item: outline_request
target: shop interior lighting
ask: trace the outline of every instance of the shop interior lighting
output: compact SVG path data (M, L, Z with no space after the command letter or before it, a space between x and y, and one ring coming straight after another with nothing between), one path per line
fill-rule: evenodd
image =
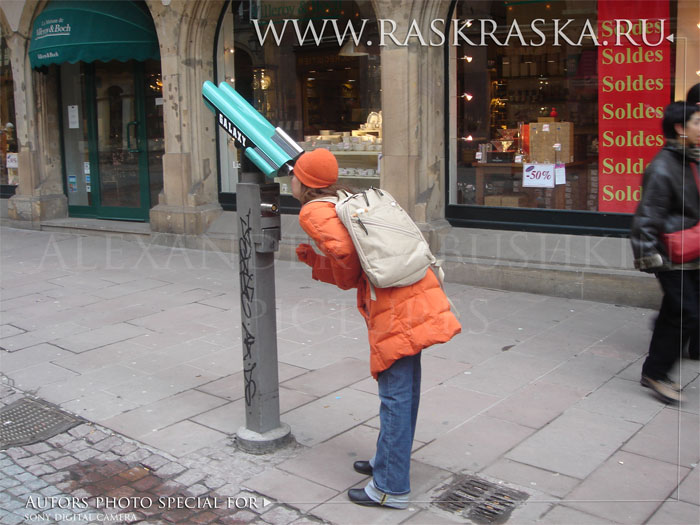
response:
M465 93L461 95L461 98L465 98L467 101L471 101L473 99L473 95L472 95L468 93Z
M474 58L470 56L466 56L466 54L462 59L467 61L467 62L471 63L473 59Z
M341 48L339 52L339 56L368 56L369 54L368 49L361 43L357 46L355 46L353 39L349 39Z

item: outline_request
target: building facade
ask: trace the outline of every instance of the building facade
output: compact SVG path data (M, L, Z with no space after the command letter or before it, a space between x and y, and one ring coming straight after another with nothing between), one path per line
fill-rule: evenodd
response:
M131 1L11 0L0 5L2 193L9 223L35 229L68 217L147 222L154 242L235 250L235 191L243 159L202 101L201 86L205 80L230 83L268 119L308 150L323 146L337 154L342 182L358 188L380 185L392 193L419 224L445 261L449 279L472 284L653 307L658 295L654 278L634 272L626 233L639 196L643 168L662 144L660 112L700 80L700 4L695 0L620 2L613 0L556 1L376 0L159 0ZM296 224L298 205L291 196L289 180L278 177L282 195L283 225L282 258L294 258L294 245L304 236Z

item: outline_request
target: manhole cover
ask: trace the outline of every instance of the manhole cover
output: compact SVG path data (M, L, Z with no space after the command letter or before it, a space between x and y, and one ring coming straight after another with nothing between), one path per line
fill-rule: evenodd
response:
M446 491L433 503L438 507L451 512L459 514L473 522L485 524L500 524L506 522L512 512L518 504L526 500L530 496L524 492L511 489L492 483L474 476L462 476L449 486Z
M81 420L66 413L43 401L28 398L24 398L0 409L0 449L5 449L11 446L19 446L32 444L45 440L80 424Z

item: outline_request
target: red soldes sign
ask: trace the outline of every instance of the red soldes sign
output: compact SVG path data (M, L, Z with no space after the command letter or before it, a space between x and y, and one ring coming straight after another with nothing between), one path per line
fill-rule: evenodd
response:
M671 102L671 44L668 38L671 34L669 18L669 1L632 1L598 0L598 13L599 177L599 211L626 213L634 213L641 196L642 175L646 166L664 144L661 122L665 106Z

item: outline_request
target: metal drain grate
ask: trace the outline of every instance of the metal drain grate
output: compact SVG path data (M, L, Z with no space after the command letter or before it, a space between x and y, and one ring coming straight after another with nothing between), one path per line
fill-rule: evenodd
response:
M474 476L461 476L453 483L437 499L434 504L444 510L462 515L475 523L486 524L500 524L506 522L517 505L530 497L527 493L503 487Z
M0 449L5 449L11 446L21 446L36 443L47 439L65 431L81 423L81 420L62 411L56 407L43 401L27 398L23 398L0 409Z

